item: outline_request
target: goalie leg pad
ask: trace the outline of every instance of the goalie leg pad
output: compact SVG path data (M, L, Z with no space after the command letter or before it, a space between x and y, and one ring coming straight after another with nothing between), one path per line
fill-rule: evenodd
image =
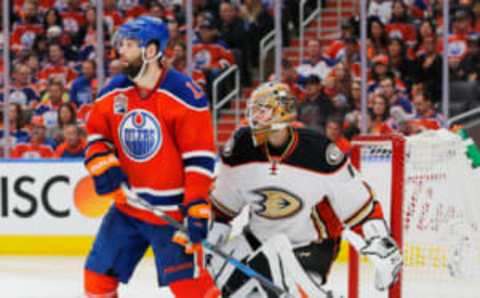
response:
M225 252L240 260L269 279L275 284L280 286L287 290L293 297L322 297L326 297L325 294L305 271L302 265L294 254L293 249L288 239L284 234L276 235L260 246L260 243L248 230L238 236L221 248ZM252 279L218 257L212 257L209 268L212 272L217 284L222 290L223 295L227 297L277 297L274 293L260 285L256 280Z

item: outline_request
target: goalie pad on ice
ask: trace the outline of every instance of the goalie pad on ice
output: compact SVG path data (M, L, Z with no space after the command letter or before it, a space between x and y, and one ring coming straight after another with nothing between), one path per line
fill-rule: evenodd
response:
M297 286L301 287L302 291L310 297L327 297L326 292L317 286L310 275L306 273L293 253L293 249L287 237L282 234L275 235L254 251L255 244L242 233L222 247L225 252L231 254L232 256L245 262L253 269L264 275L274 283L283 286L292 297L302 297ZM207 266L214 278L217 285L225 296L234 298L247 297L276 297L275 294L264 288L255 280L246 276L220 258L214 256Z

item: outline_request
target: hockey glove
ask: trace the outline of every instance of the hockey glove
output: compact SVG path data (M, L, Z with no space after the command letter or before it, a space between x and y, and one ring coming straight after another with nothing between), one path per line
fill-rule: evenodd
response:
M375 285L378 290L383 291L395 283L398 278L398 274L402 267L403 262L403 258L395 241L389 237L374 237L369 240L366 246L358 251L369 258L374 263L376 270L375 281Z
M121 183L125 181L128 185L127 177L120 167L120 164L116 156L112 152L105 155L95 155L85 161L85 165L92 176L94 181L95 190L98 195L107 195L113 198L117 203L126 204L126 197L120 187Z
M211 205L204 199L199 199L189 203L189 204L182 209L185 217L184 221L187 228L187 233L178 230L173 236L172 241L185 246L185 253L190 254L200 250L202 241L207 238L209 223L211 216Z

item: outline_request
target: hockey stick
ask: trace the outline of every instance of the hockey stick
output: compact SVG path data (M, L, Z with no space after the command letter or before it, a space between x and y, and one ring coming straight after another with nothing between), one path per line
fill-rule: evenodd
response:
M292 297L286 291L258 272L225 253L215 245L203 240L201 244L216 254L223 258L223 259L248 276L256 280L280 297L288 298ZM164 213L161 209L157 208L142 198L135 192L128 188L126 184L122 183L121 187L127 198L128 204L139 209L148 210L164 220L170 225L176 229L186 233L188 232L186 226Z

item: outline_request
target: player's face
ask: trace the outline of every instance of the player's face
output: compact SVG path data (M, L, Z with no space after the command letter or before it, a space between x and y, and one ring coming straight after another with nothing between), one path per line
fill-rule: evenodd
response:
M118 51L119 51L120 59L119 59L121 64L122 72L130 77L135 77L141 69L142 63L142 56L141 49L138 45L138 41L134 39L125 38L120 41L120 45Z
M45 138L46 129L44 126L34 125L33 124L31 131L31 137L34 141L38 141L41 140Z
M65 126L64 132L65 140L70 146L74 147L79 144L78 143L80 139L78 133L77 128L74 126L67 126L66 128Z
M332 122L327 123L326 132L327 137L331 139L332 141L336 141L341 135L341 129L338 123Z

